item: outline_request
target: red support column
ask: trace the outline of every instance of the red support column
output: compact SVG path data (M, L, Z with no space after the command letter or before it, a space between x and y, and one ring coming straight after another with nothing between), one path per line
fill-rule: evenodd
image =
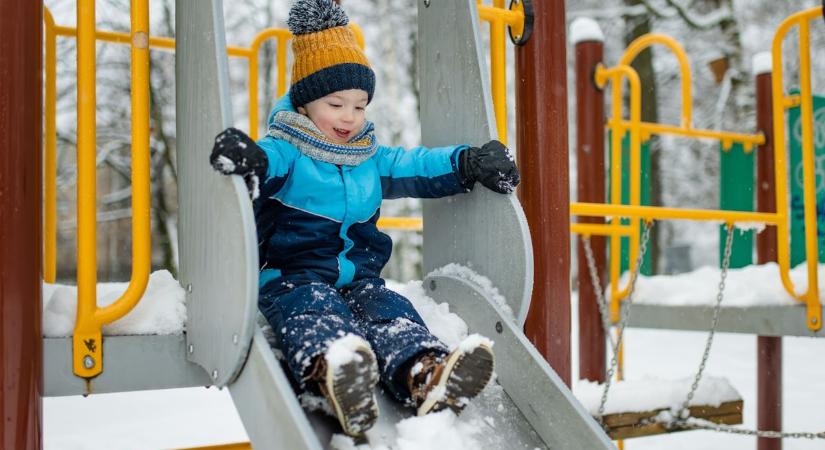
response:
M782 430L782 337L758 336L757 344L758 429L763 430ZM757 149L757 211L762 212L776 212L774 169L774 152L772 102L772 76L769 71L764 73L757 73L756 80L757 128L766 136L766 143ZM777 262L777 231L775 227L769 227L757 235L757 263ZM781 450L783 442L779 439L758 438L757 450Z
M575 44L576 102L576 134L577 200L582 202L605 203L604 119L604 94L594 83L593 76L595 68L603 59L603 41L588 40ZM579 378L600 382L605 382L606 364L606 338L581 237L578 237L577 249L579 348ZM591 236L590 243L600 279L598 284L603 292L607 279L603 276L606 265L606 239L602 236ZM576 220L583 223L605 223L603 218L581 217Z
M0 164L0 282L0 356L2 363L0 374L2 424L0 428L0 443L3 449L29 450L42 448L42 335L41 331L42 179L42 126L42 1L1 0L0 5L0 141L2 160Z
M570 358L570 257L567 107L565 13L564 0L546 0L533 2L535 16L533 33L526 45L516 48L516 99L518 158L522 181L519 191L519 197L524 207L532 237L535 269L532 301L525 327L525 334L569 387L571 381Z

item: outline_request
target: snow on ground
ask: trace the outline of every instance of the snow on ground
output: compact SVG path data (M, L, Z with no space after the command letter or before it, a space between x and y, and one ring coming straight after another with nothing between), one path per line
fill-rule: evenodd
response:
M193 388L155 391L44 399L44 448L65 450L182 448L246 441L247 437L226 390ZM394 430L375 430L374 446L356 446L339 434L331 444L339 450L491 449L507 439L495 435L515 419L501 408L498 400L503 393L498 386L492 385L458 418L448 411L422 418L411 417L396 424ZM788 431L822 431L825 414L825 365L821 357L825 352L825 339L784 338L784 424ZM698 366L705 338L704 333L632 329L626 331L625 375L628 380L661 379L685 379L693 376ZM745 400L744 425L754 427L756 414L756 372L755 337L747 335L717 334L705 376L726 378ZM755 448L755 438L700 431L692 431L625 441L627 450L667 448L671 450L750 449ZM444 304L437 304L425 295L420 282L401 283L389 282L388 286L408 297L437 336L452 347L468 334L466 324ZM825 449L822 441L785 440L784 450ZM657 395L652 388L639 397ZM577 365L573 362L575 380Z
M633 298L634 303L644 304L665 304L673 306L704 305L715 304L720 280L720 268L705 266L688 273L673 275L640 276L637 282ZM784 288L781 282L778 263L768 263L763 265L753 265L742 268L729 270L725 283L723 306L782 305L802 304L793 298ZM806 292L808 284L807 268L803 263L790 270L790 277L797 293ZM819 264L818 269L818 279L825 279L825 264ZM820 289L820 300L825 299L825 289ZM619 283L623 287L627 285L627 276Z

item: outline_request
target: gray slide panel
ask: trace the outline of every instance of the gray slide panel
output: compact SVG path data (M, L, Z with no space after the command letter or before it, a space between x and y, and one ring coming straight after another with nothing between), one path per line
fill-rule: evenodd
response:
M186 360L186 344L184 335L134 335L132 336L104 336L103 373L91 382L92 394L189 387L210 385L211 381L206 372L199 366ZM43 338L44 396L49 397L87 394L85 381L73 375L72 362L72 342L70 337L64 338Z
M224 34L222 1L218 0L177 0L176 5L176 26L177 132L178 140L180 283L187 291L187 318L188 358L204 368L217 386L225 386L236 377L247 354L254 329L254 317L257 307L257 240L251 203L244 183L239 176L225 177L213 171L208 161L215 135L232 124L229 99L226 48Z
M815 332L806 327L807 318L805 306L801 305L783 306L721 307L717 331L723 332L753 334L764 336L782 336L825 337L825 327ZM672 306L641 304L633 304L631 308L629 327L699 331L709 331L713 317L713 306Z
M421 99L420 112L423 144L429 146L463 143L481 145L493 138L494 122L486 67L478 44L479 26L475 0L430 1L418 0L419 34L419 66ZM424 268L426 273L450 263L461 264L490 279L507 301L519 324L523 324L528 311L533 283L533 266L532 249L528 225L522 209L515 195L499 195L477 184L473 193L424 202Z
M502 319L501 312L492 300L488 299L478 287L464 280L448 276L428 277L424 282L428 295L438 301L450 301L451 310L467 322L470 332L486 336L494 341L497 381L549 449L616 449L609 438L597 423L576 399L568 388L522 333L520 328L508 321Z
M257 329L254 335L248 358L241 374L229 387L230 393L249 437L255 448L266 449L319 450L323 448L295 395L285 374L281 368L261 330Z

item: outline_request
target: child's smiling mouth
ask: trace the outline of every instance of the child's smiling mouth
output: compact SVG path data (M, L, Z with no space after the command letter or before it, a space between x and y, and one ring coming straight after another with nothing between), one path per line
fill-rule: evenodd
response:
M339 138L346 138L352 133L348 130L346 130L338 128L333 128L334 131Z

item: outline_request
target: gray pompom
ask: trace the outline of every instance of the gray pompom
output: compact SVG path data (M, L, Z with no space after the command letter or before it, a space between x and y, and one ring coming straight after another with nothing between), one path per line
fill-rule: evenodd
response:
M344 26L348 24L348 17L342 8L332 0L296 0L289 13L289 17L287 22L290 32L296 35L307 34L322 31L333 27Z

